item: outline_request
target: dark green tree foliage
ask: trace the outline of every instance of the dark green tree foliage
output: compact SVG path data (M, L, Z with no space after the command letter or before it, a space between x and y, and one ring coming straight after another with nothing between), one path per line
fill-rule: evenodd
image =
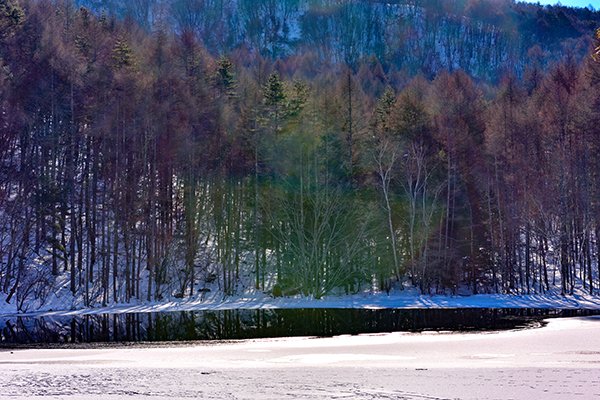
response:
M217 62L217 72L215 77L218 88L229 97L235 96L236 88L237 87L234 71L234 67L231 61L227 57L221 56Z
M263 93L264 98L264 102L267 107L278 107L282 105L285 99L285 95L283 85L280 76L274 72L269 75L267 83L265 85Z
M581 64L574 53L555 63L548 42L530 51L521 76L508 73L496 85L477 80L465 71L444 71L440 56L480 77L490 66L462 64L482 51L475 43L493 31L470 26L471 39L461 37L460 22L449 15L465 15L492 25L507 21L528 26L535 9L541 19L562 26L555 40L579 35L586 24L575 10L498 2L489 11L477 1L422 2L424 15L415 15L412 7L404 11L433 29L443 29L450 51L438 55L396 25L379 26L377 2L310 2L299 16L301 2L241 2L239 10L225 2L175 2L172 7L182 28L172 32L164 25L140 24L111 17L110 13L123 13L150 21L155 3L87 2L106 10L106 17L65 2L27 0L0 2L0 293L23 309L34 309L65 281L69 283L59 296L74 296L88 305L194 296L218 289L228 296L249 287L276 295L302 294L319 298L331 293L384 290L412 283L426 293L542 293L557 286L566 296L580 288L597 293L600 246L599 83L598 36ZM229 50L238 43L211 7L219 3L224 16L238 13L253 45ZM365 30L399 42L392 48L368 41L351 28L368 15ZM306 46L290 38L290 18L300 18ZM506 36L493 37L500 53L509 54ZM418 63L400 50L409 45ZM211 11L215 21L204 18L203 10ZM216 48L223 57L215 58L209 53ZM430 25L444 19L443 28ZM457 43L463 53L450 50Z
M6 37L10 35L23 23L25 16L23 10L18 3L10 0L2 0L0 3L0 38Z
M122 39L118 39L115 44L112 56L115 68L118 70L123 68L132 67L134 63L134 58L132 49L129 46L126 40Z

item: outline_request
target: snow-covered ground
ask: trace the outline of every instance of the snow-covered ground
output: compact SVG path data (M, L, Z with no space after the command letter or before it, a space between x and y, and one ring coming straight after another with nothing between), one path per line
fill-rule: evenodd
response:
M71 307L67 304L59 302L48 302L40 310L18 314L34 316L47 315L66 316L70 315L89 314L145 312L244 309L309 308L393 308L406 309L429 308L541 308L564 309L600 309L600 297L590 295L580 291L568 296L561 296L558 291L552 291L542 295L511 295L485 294L466 296L432 295L420 295L416 289L407 289L394 291L389 295L384 293L341 296L329 296L319 300L304 297L278 298L259 292L253 292L235 296L225 297L217 291L211 296L200 296L190 299L179 299L160 302L133 302L129 304L117 304L106 307L88 308ZM17 315L16 309L13 305L4 303L0 295L0 315Z
M233 399L295 399L299 398L342 399L600 399L600 317L553 319L544 328L505 332L456 334L448 333L396 333L325 338L292 338L174 346L170 347L30 350L0 351L0 398L27 399L46 397L56 399L106 399L129 398L174 399L194 398Z

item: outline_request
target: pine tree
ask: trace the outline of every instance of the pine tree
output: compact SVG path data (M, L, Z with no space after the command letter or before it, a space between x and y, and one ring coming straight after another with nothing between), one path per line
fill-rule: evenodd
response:
M285 117L286 96L283 83L280 77L277 73L273 72L269 77L267 82L263 89L263 100L266 112L265 119L265 124L268 129L268 134L279 134L283 128L283 121Z
M237 83L236 78L234 72L234 67L231 61L227 57L223 56L218 59L217 65L217 69L215 79L217 88L223 93L227 96L231 98L236 96Z
M392 119L392 115L396 101L396 96L393 89L388 86L381 97L378 101L375 109L376 119L375 123L378 131L386 136L390 134L393 128L392 126L393 122Z
M263 90L264 104L268 107L278 108L282 105L286 97L285 95L283 83L279 75L275 71L269 75L268 80Z
M119 70L123 68L132 67L134 64L134 56L133 51L126 40L120 37L115 43L113 50L112 58L116 69Z
M22 25L25 18L25 14L23 10L19 4L11 0L2 0L0 3L0 39L6 38L6 37L11 35L18 27Z

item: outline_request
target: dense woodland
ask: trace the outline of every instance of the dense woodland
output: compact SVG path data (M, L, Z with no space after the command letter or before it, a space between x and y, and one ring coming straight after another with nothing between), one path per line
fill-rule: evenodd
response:
M581 289L598 292L600 241L600 55L600 13L589 10L516 4L509 0L449 1L431 17L427 2L394 2L393 10L410 10L420 22L401 18L380 34L378 19L362 10L355 21L348 10L384 7L380 2L309 1L308 17L285 29L274 16L255 26L234 22L232 6L238 19L271 3L284 8L300 2L265 2L251 10L249 2L190 1L120 2L127 5L161 4L163 12L152 11L143 18L91 4L89 10L67 1L1 0L0 13L0 293L23 309L39 304L52 292L64 287L87 305L194 296L213 283L227 296L238 293L249 285L275 296L302 294L319 298L327 294L389 289L407 282L426 293L544 293L557 285L564 295ZM220 19L201 12L202 18L185 24L183 5L215 6L226 3L229 17ZM283 47L279 31L303 37ZM394 47L367 37L400 41ZM235 42L241 26L247 42ZM512 26L517 14L528 23ZM467 49L472 53L456 54L455 48Z
M209 52L218 55L242 48L252 49L264 57L273 59L310 54L320 61L344 62L356 70L367 57L374 57L385 69L388 80L400 85L399 79L421 74L430 80L445 69L462 69L474 77L496 81L507 72L522 74L527 63L533 60L557 61L568 51L580 58L588 53L590 33L600 24L600 13L588 9L560 7L546 7L509 0L373 0L358 1L332 0L76 0L77 4L106 15L130 20L149 32L158 25L180 32L192 32ZM304 67L304 72L317 73Z

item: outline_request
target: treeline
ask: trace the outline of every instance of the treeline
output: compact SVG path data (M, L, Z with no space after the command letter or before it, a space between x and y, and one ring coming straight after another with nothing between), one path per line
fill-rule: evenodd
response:
M386 70L409 76L421 74L431 79L443 70L461 69L477 78L497 82L507 71L521 76L527 62L559 60L567 50L580 61L587 52L593 30L600 22L600 13L586 8L572 8L561 6L544 6L505 0L273 0L77 0L77 4L85 6L98 14L135 21L148 32L160 27L177 32L192 31L199 37L202 44L211 54L223 54L243 47L272 59L291 57L299 53L310 54L319 62L343 62L355 67L371 56L376 57Z
M558 284L565 295L581 288L596 293L600 247L600 64L590 48L583 64L568 56L545 71L538 63L528 64L521 79L509 73L495 86L476 81L462 71L440 73L434 78L393 79L375 58L351 68L342 63L323 63L301 53L285 60L272 61L255 52L239 50L217 58L210 55L193 32L146 31L136 25L92 14L68 1L27 1L0 3L0 291L21 308L34 307L62 286L89 305L196 295L213 282L227 295L239 292L250 279L255 288L277 295L302 294L318 298L336 291L350 293L367 289L389 290L396 282L409 280L426 293L456 292L543 293Z

